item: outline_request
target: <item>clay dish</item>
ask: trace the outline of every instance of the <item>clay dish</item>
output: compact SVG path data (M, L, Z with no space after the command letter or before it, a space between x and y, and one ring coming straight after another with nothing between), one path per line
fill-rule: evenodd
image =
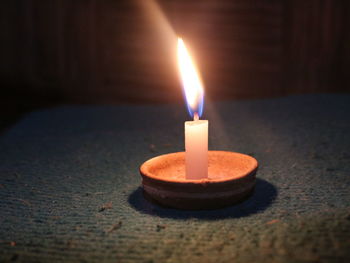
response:
M140 170L144 195L147 199L167 207L190 210L213 209L224 207L243 201L250 196L254 189L258 163L256 159L247 155L233 152L219 151L208 151L208 178L199 180L187 180L185 177L185 152L172 153L158 156L147 161L141 165Z

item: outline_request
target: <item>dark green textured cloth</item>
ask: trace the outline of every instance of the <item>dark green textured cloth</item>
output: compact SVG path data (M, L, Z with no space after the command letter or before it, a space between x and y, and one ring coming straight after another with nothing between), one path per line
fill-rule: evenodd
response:
M210 149L235 151L253 155L259 162L258 180L255 193L250 199L236 206L212 211L181 211L159 207L144 200L140 188L141 179L138 173L139 166L148 159L160 154L183 150L183 122L188 118L182 105L116 106L66 106L30 113L0 138L0 261L39 262L320 262L350 262L350 95L307 95L273 99L215 103L206 105L205 116L210 122Z

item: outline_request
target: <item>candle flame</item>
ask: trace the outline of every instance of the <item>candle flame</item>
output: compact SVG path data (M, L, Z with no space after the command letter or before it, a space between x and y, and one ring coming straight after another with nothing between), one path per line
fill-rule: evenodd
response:
M201 116L203 111L204 91L202 83L200 77L193 61L182 39L178 38L177 52L180 75L182 80L184 90L187 103L188 111L193 118L197 113L197 117Z

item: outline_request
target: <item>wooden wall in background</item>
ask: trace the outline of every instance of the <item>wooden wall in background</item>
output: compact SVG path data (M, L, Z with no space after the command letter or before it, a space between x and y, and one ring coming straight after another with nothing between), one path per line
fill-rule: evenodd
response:
M157 3L176 33L183 36L193 51L210 96L218 98L245 98L315 92L349 91L350 41L349 33L350 21L350 1L342 0L287 0L283 1L271 0L264 1L252 0L203 0L199 1L179 0L81 0L68 1L61 0L3 0L0 5L1 24L0 75L1 93L10 96L28 96L46 98L54 97L70 102L160 101L179 100L181 95L174 56L174 46L167 45L160 24L152 10Z

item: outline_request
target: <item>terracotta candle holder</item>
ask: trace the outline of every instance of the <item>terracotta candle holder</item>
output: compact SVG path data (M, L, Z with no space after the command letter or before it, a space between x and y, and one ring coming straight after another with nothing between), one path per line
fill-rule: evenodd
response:
M185 178L185 152L172 153L158 156L147 161L141 165L140 170L142 181L143 191L145 198L167 207L190 210L213 209L224 207L243 201L250 196L254 189L256 172L258 167L258 163L256 159L247 155L233 152L219 151L208 151L208 178L199 180L189 180Z

